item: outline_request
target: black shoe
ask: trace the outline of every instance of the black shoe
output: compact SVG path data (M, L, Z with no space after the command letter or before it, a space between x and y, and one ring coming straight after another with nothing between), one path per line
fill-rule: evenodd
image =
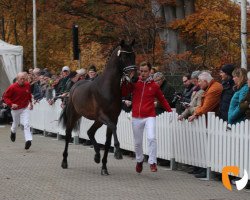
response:
M29 140L27 141L26 141L25 145L25 149L28 150L29 149L31 145L31 141Z
M86 140L84 144L83 142L83 146L88 146L92 145L91 141L90 140Z
M16 133L13 133L11 130L11 133L10 138L12 142L15 142L16 138Z
M201 172L200 174L196 174L195 177L198 178L206 178L207 176L206 175L206 171Z

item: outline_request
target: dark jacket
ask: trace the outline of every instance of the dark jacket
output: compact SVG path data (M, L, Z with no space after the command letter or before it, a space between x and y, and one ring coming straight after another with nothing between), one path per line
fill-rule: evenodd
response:
M185 102L190 103L191 102L191 98L193 91L193 89L194 85L192 84L190 84L189 87L184 89L182 96L182 102Z
M170 107L173 108L175 107L174 103L172 103L174 97L175 91L175 89L169 84L168 84L166 80L164 80L160 88L165 98L169 103ZM160 103L157 103L157 105L155 109L156 109L156 114L158 115L164 112L165 110Z
M242 101L240 104L240 108L241 112L245 112L246 116L247 117L245 118L250 120L250 87L247 95Z
M228 121L228 112L231 99L233 97L234 93L233 87L234 85L234 81L231 79L230 79L226 81L222 81L223 90L222 92L220 105L219 110L218 116L225 121Z
M42 89L40 83L40 81L38 81L34 83L31 85L31 90L34 100L41 100L43 97Z
M57 90L58 88L56 96L59 95L63 94L64 93L66 88L66 84L69 79L69 76L68 76L66 77L65 77L61 79L60 80L57 87L58 87Z

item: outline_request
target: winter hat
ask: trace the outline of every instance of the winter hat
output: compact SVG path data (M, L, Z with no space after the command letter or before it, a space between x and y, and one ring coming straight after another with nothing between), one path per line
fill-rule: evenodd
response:
M71 73L67 76L70 78L74 78L77 74L77 72L75 71L71 71L73 72L69 72Z
M233 64L226 64L222 66L221 71L228 75L232 77L232 73L235 68Z
M90 66L88 71L98 72L97 71L97 70L95 66L93 65Z

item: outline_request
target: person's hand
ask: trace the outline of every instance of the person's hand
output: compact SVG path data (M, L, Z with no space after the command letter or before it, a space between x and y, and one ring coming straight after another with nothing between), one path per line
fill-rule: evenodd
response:
M54 100L53 99L49 99L48 101L49 105L50 105L54 104Z
M130 107L132 104L132 102L128 100L125 100L124 102L127 107Z
M193 115L189 117L188 120L190 122L191 122L198 117L195 115Z
M190 105L190 104L186 102L183 102L182 104L185 109L191 106Z
M182 121L184 117L181 115L179 115L178 118L178 120Z
M33 105L34 104L30 103L29 108L31 111L33 109Z
M7 106L7 104L6 103L2 103L2 105L5 109Z
M39 103L39 100L34 100L34 104Z
M16 104L12 104L11 109L15 110L16 109L18 108L18 105Z
M155 107L157 107L157 101L155 101L154 104Z

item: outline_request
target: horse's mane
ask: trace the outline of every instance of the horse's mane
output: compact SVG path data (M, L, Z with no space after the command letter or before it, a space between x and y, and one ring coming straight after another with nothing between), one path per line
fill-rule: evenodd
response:
M112 54L117 47L120 46L120 43L116 44L111 50L110 49L107 55L108 57L106 60L104 68L106 68L108 62Z

